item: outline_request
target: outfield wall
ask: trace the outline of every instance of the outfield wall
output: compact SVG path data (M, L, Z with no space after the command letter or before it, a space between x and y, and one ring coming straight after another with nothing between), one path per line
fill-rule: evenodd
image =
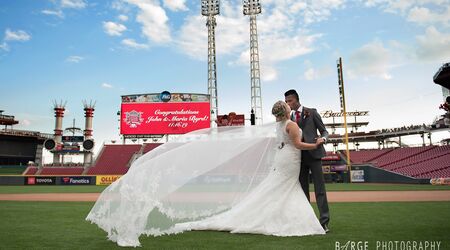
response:
M82 176L65 175L57 176L34 176L12 175L0 175L0 185L108 185L120 178L123 175L110 175ZM352 183L388 183L411 184L430 184L430 179L418 179L402 175L374 167L370 165L352 165ZM340 173L325 173L324 177L327 183L340 182L348 182L349 178L347 171Z
M368 164L366 165L352 165L352 176L355 172L364 175L362 176L357 175L357 179L352 178L353 180L352 182L378 183L388 183L411 184L430 184L430 179L418 179L381 169Z

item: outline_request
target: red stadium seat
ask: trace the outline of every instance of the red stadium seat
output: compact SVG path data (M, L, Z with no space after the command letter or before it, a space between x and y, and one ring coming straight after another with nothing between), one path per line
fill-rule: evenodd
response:
M450 177L450 145L444 146L428 146L424 147L402 148L378 150L373 150L351 151L351 161L354 163L370 163L379 168L415 178L433 178Z

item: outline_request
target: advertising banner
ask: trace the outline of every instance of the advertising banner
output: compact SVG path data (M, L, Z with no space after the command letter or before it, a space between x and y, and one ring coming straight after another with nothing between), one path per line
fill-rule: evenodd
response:
M97 176L96 177L96 185L109 185L113 183L113 182L117 180L122 176L120 175L99 175Z
M122 103L139 103L172 102L209 102L209 95L204 94L182 93L171 93L167 91L163 91L162 93L141 94L133 95L126 95L122 96Z
M62 136L62 142L83 142L84 140L84 136Z
M62 185L92 185L94 181L92 177L88 177L72 176L68 176L64 177L58 177L60 178L59 183Z
M56 177L29 177L25 178L25 185L55 185L56 183Z
M364 182L364 170L352 170L351 173L351 178L352 182Z
M182 134L201 129L210 127L210 102L168 102L166 103L122 103L121 108L121 124L120 129L122 135L177 134Z
M347 165L331 165L331 170L332 172L345 171L347 170Z
M233 112L232 112L227 115L221 115L217 116L217 121L218 127L225 126L244 126L245 124L245 117L243 114L239 114L239 115Z
M327 155L323 157L322 156L322 161L339 161L341 159L339 155Z

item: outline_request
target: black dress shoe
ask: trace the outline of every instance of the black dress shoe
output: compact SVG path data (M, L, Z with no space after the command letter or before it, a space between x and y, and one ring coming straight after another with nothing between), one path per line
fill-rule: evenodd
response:
M325 233L329 233L330 231L330 230L327 224L323 224L325 225L322 225L323 229L324 229Z

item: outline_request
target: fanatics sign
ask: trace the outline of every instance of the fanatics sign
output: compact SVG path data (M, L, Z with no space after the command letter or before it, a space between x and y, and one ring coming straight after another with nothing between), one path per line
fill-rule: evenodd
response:
M210 102L169 102L165 103L157 102L153 103L122 103L121 108L121 134L126 135L146 135L177 134L182 134L201 129L210 127Z

